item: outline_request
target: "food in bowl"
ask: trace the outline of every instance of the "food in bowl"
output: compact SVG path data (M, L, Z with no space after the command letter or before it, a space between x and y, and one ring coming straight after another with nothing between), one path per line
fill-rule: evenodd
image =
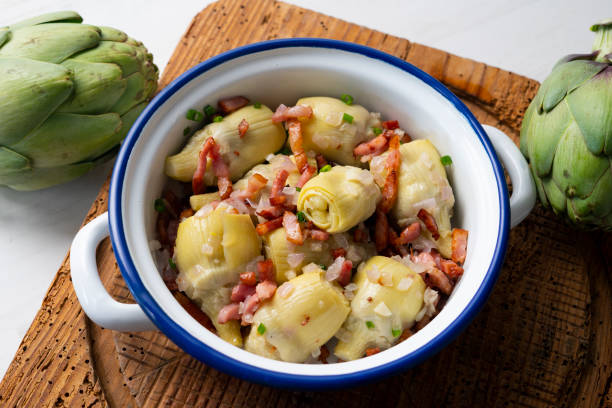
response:
M178 153L165 159L165 172L172 180L156 203L158 240L156 257L164 280L177 299L197 320L231 344L272 359L302 363L351 361L392 347L426 325L443 306L464 271L468 231L450 226L455 199L444 168L452 163L450 156L441 157L432 143L424 139L412 140L396 120L381 121L381 116L353 103L353 97L344 94L342 98L310 97L299 99L292 107L281 105L275 110L241 96L219 100L219 113L208 105L204 114L190 111L188 115L205 123Z

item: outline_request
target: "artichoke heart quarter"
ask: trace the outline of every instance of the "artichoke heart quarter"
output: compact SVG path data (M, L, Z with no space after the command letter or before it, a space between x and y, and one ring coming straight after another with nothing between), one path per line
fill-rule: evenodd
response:
M370 217L374 213L377 204L381 197L381 193L372 175L369 171L349 166L335 166L330 171L321 173L311 179L303 186L298 199L298 210L303 212L316 226L330 233L344 232Z
M375 137L371 127L380 127L380 120L378 114L368 112L365 108L359 105L348 105L337 98L325 97L308 97L297 100L297 105L306 105L311 107L313 111L313 117L302 122L303 145L305 150L312 150L323 155L328 159L343 165L364 166L353 154L353 149L359 144ZM345 114L352 118L351 123L343 119Z
M403 329L411 327L423 305L424 294L426 286L421 277L407 266L393 259L381 256L374 256L360 266L355 277L355 283L358 287L351 302L351 313L342 328L349 334L342 336L334 351L337 357L344 360L353 360L363 357L367 347L378 347L383 350L394 344Z
M246 106L224 117L222 121L210 123L192 137L180 153L166 158L165 171L168 176L174 179L185 182L190 182L197 167L199 153L204 143L209 137L213 137L220 148L220 152L224 160L228 164L231 180L235 182L254 166L264 161L268 155L277 151L282 147L285 141L285 133L280 123L272 123L271 119L273 112L267 107L261 104L261 108ZM216 184L216 179L212 171L209 171L212 162L209 157L204 179L205 185L211 186ZM249 123L249 129L242 138L239 133L238 126L243 119ZM238 156L233 152L239 152Z
M258 309L254 316L253 328L246 340L245 346L246 350L266 357L289 362L304 362L333 336L343 323L350 311L348 302L342 293L339 287L325 280L322 269L317 271L305 273L289 281L284 285L291 285L291 290L283 297L280 288L275 294L271 301L267 302ZM261 325L264 329L262 334L257 328Z

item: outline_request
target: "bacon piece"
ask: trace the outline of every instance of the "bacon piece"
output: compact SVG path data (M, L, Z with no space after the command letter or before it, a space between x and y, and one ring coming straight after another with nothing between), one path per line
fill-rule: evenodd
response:
M207 160L209 153L213 148L215 144L214 138L210 137L205 142L199 154L197 166L192 179L192 188L193 194L199 194L203 193L205 189L204 187L203 180L207 165Z
M402 342L412 336L413 332L408 328L403 330L399 338L398 339L398 343Z
M261 236L265 235L272 231L282 227L283 223L283 219L284 218L280 217L266 222L265 223L261 223L256 226L256 232Z
M324 344L320 349L320 353L318 359L321 363L325 364L329 363L327 361L328 356L329 358L330 353L326 346Z
M246 285L251 286L255 286L257 282L257 278L255 273L251 271L246 272L242 273L239 276L240 282Z
M275 205L279 205L283 204L286 200L286 196L282 192L283 188L285 187L286 181L289 175L288 171L282 168L277 174L272 186L270 196L270 200L271 204Z
M389 227L389 235L388 240L389 243L393 248L397 252L402 256L404 256L408 254L408 252L406 248L400 243L399 242L399 237L396 231L391 227Z
M452 231L452 241L451 245L452 251L451 259L458 264L463 264L465 261L468 235L468 231L463 229L455 228Z
M464 271L462 267L458 265L454 262L446 259L440 259L440 268L448 277L452 279L456 279L462 275Z
M442 263L441 265L442 258L440 254L437 249L432 248L429 253L429 254L433 260L437 268L442 270Z
M345 260L342 264L339 275L337 279L337 281L340 285L344 287L350 283L352 269L353 267L352 261L348 260Z
M347 252L346 249L342 248L336 248L331 251L333 259L340 257L346 257Z
M277 284L271 280L265 280L257 284L256 289L256 293L260 301L262 301L271 298L274 294L277 288Z
M238 198L242 199L251 198L251 199L262 189L266 186L268 181L265 177L258 173L254 173L254 174L250 176L247 182L247 188L239 192Z
M422 319L413 326L414 330L417 331L421 329L427 325L431 320L431 317L429 316L424 316Z
M301 122L295 119L290 119L292 120L287 121L287 127L289 136L289 140L290 148L295 158L296 166L301 173L308 165L308 160L303 148L303 138L302 133Z
M386 150L388 145L388 141L384 134L382 134L367 142L364 142L358 145L354 148L353 153L356 156L363 156L361 159L362 162L367 162L374 156L382 154Z
M257 266L258 274L260 281L264 281L269 280L275 282L274 265L272 260L268 259L269 260L259 261L257 262Z
M233 189L229 174L229 168L227 164L222 157L220 153L218 144L214 143L209 153L212 161L212 166L215 176L217 176L217 182L220 195L222 200L227 199L230 195Z
M166 205L166 209L167 209L171 216L176 218L180 213L182 209L182 204L178 197L169 189L165 189L162 193L162 197Z
M353 232L353 237L354 241L358 243L365 242L367 241L367 235L368 237L367 231L361 228L356 228Z
M306 105L297 105L292 107L288 107L283 104L278 106L275 112L272 116L271 120L276 123L289 120L287 119L308 118L312 117L313 113L312 108Z
M319 169L323 167L328 164L328 163L324 156L320 154L318 154L317 153L316 158L317 165Z
M244 309L242 315L242 319L241 324L245 326L253 323L253 315L259 306L260 300L257 294L252 295L247 297L244 302Z
M268 220L272 220L277 218L282 217L283 214L285 210L282 206L270 206L268 207L262 208L256 211L256 214Z
M376 250L379 252L383 251L388 245L389 230L389 226L386 214L382 210L377 210L376 213L375 236L375 240Z
M234 320L239 320L240 316L239 309L240 307L238 303L230 303L222 308L219 312L217 319L219 323L223 324L229 321Z
M385 213L389 212L395 203L397 197L399 165L400 167L399 139L398 135L394 135L389 142L389 153L386 159L386 167L388 171L382 191L382 199L378 206L380 210Z
M173 293L174 297L177 301L196 321L209 330L215 333L217 332L210 318L189 298L183 293L178 291Z
M330 235L330 234L325 231L324 231L317 229L308 229L308 235L313 239L319 241L325 241L329 239Z
M189 208L187 208L180 212L179 219L184 219L193 216L195 212L194 211L193 209Z
M249 123L243 118L239 124L238 126L238 130L240 138L243 138L248 130L249 128Z
M245 300L249 296L255 293L255 286L242 283L240 283L233 287L231 292L231 296L230 298L232 302L240 302Z
M385 129L390 130L394 130L399 128L399 124L398 120L388 120L390 121L386 121L382 122L382 127Z
M438 240L440 237L435 219L428 211L424 209L420 209L418 213L417 212L417 217L424 223L426 227L430 232L435 240Z
M421 231L421 227L419 222L414 222L408 226L402 231L400 235L396 241L396 244L403 245L407 244L419 237Z
M234 96L226 98L218 100L218 104L219 110L225 115L229 114L245 106L249 103L249 99L243 96Z
M303 245L304 239L299 222L298 221L296 215L286 210L282 219L282 224L285 229L286 235L287 240L292 243L298 245Z
M367 348L365 352L367 357L378 353L381 351L379 347L375 347L373 348Z
M307 165L303 172L302 172L298 181L295 186L301 188L317 173L317 169L314 166L308 165Z
M445 294L449 296L452 291L452 284L447 276L443 272L436 268L432 268L420 274L429 288L430 287L437 288Z

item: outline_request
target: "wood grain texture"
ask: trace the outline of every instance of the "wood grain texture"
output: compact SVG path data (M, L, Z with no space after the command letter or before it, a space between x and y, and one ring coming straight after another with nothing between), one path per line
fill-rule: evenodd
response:
M380 382L353 389L320 393L279 390L242 381L214 370L188 356L159 332L117 333L97 327L84 316L70 283L68 257L62 266L0 387L0 406L31 407L64 406L179 407L388 406L417 407L457 406L518 407L612 407L612 239L607 235L573 231L539 207L520 226L511 231L506 261L492 296L474 322L446 349L420 366ZM268 39L301 36L332 38L365 44L401 57L436 77L458 94L481 122L501 127L517 142L521 118L539 83L515 74L290 5L267 0L241 1L221 0L197 14L181 40L160 81L164 87L185 70L214 55L240 45ZM106 288L120 301L132 301L119 272L107 239L98 247L98 262ZM106 210L108 181L88 213L85 223Z

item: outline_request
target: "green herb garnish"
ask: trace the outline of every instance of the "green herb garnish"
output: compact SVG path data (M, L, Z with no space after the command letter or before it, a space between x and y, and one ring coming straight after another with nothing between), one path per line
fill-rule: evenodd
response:
M319 171L320 172L326 172L330 171L332 167L330 166L332 165L327 164L323 166Z
M190 127L186 127L183 131L183 135L186 136L191 132L191 131Z
M372 130L375 135L378 135L382 134L383 130L381 128L377 127L372 127Z
M189 109L186 115L186 118L193 121L201 121L203 118L203 114L200 112L194 109Z
M287 155L291 155L292 153L291 149L287 146L284 146L279 152L279 154Z
M206 105L203 110L204 110L204 112L208 117L212 117L216 112L215 108L210 105Z
M321 264L320 263L320 268L323 270L327 270L327 267L325 265Z
M172 258L171 259L170 257L168 262L171 268L173 269L177 269L177 267L175 263Z
M164 212L166 209L165 204L163 199L159 198L160 199L156 199L154 203L154 210L160 213Z
M392 334L393 337L397 337L400 336L400 335L402 331L399 329L393 329L391 330Z
M365 323L368 329L374 329L375 327L374 323L371 321L366 321Z
M219 115L218 115L213 118L213 122L219 122L223 121L223 117Z
M343 121L347 122L348 123L352 123L354 118L354 117L349 114L345 113L343 113Z
M341 99L345 104L349 105L352 105L354 100L352 96L348 94L343 94L341 95Z
M295 187L295 188L297 192L301 192L301 187Z
M301 211L298 211L296 215L299 222L306 222L306 218L305 214Z
M262 323L261 322L257 328L257 332L261 335L263 335L265 333L266 329L265 325Z
M253 106L255 107L253 108L260 109L262 105L261 104L260 102L255 102Z
M443 156L440 158L441 162L444 166L448 166L452 164L453 163L451 157L447 155Z

